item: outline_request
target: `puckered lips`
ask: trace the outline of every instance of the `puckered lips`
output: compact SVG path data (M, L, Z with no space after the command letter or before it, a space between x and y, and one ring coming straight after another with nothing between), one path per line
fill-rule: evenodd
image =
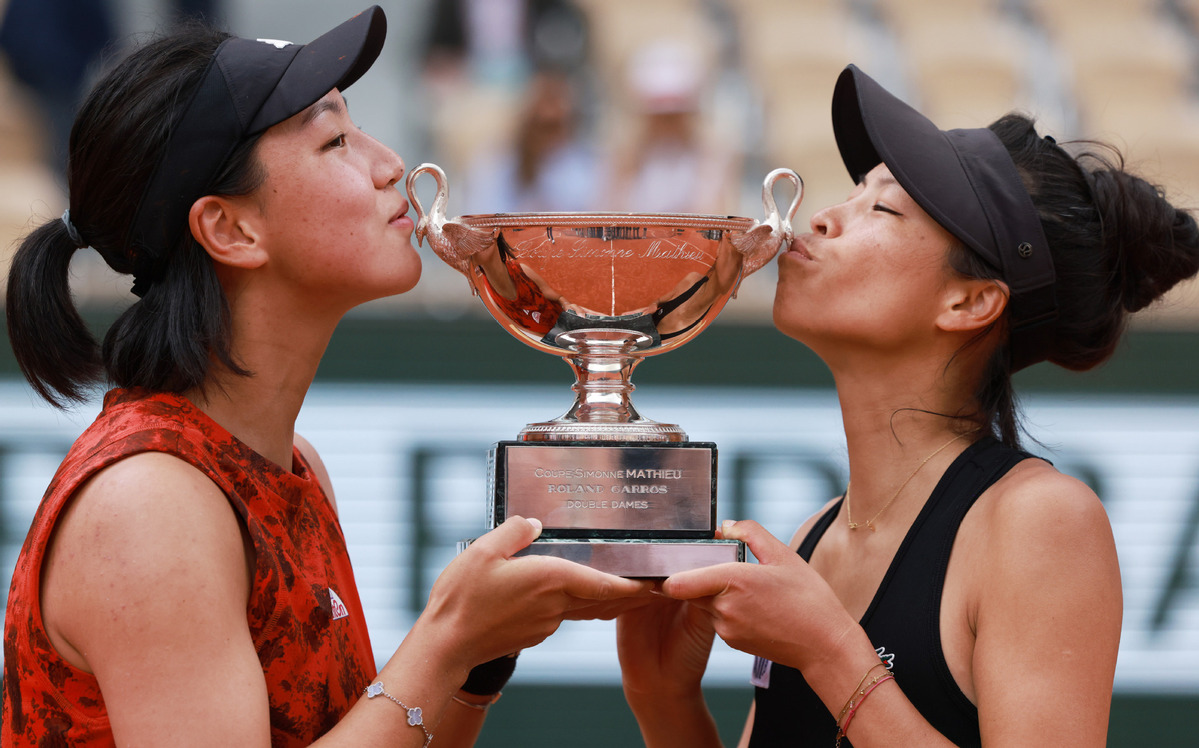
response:
M814 259L806 244L804 235L796 235L787 250L782 256L787 256L804 261L813 261Z

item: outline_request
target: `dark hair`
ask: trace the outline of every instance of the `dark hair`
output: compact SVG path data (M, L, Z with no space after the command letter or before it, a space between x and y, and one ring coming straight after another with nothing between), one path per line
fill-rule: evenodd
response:
M151 268L130 249L128 233L143 192L193 91L197 88L217 48L230 34L191 22L130 54L97 83L80 108L71 131L67 179L70 198L70 220L84 242L94 248L118 273L146 273L154 276L141 299L128 308L109 329L100 348L77 311L69 288L69 267L76 245L63 221L55 219L28 234L14 255L8 279L6 308L9 336L19 367L38 394L56 406L85 399L89 389L105 376L117 386L179 392L203 385L215 361L240 374L249 374L232 360L230 308L209 256L187 231L175 247L164 248L161 261ZM266 176L254 155L255 137L242 144L227 162L209 193L231 196L250 194Z
M1039 214L1055 265L1058 320L1050 361L1069 370L1084 371L1111 358L1126 326L1128 314L1145 308L1181 281L1199 273L1199 227L1191 214L1168 203L1161 188L1125 171L1123 158L1115 148L1091 141L1075 143L1083 149L1073 156L1052 139L1039 136L1032 119L1011 113L989 125L1009 151ZM979 419L1007 444L1019 446L1018 408L1011 384L1010 357L1006 341L993 353L976 394L980 409ZM1000 278L999 272L963 246L951 251L949 261L954 269L970 277Z

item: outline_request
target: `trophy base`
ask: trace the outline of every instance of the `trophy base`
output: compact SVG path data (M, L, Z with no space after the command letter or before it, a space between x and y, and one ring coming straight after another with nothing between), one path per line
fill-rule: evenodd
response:
M612 574L632 578L664 578L681 571L745 560L745 547L739 541L716 539L716 444L709 442L592 442L578 440L567 442L498 441L489 455L489 526L494 528L513 515L536 518L542 523L542 535L516 556L541 555L562 558Z
M614 575L630 578L662 579L679 572L730 562L741 562L745 560L745 544L741 541L717 539L633 539L570 539L552 538L537 540L515 555L519 557L537 555L562 558ZM467 540L460 543L460 551L472 541Z

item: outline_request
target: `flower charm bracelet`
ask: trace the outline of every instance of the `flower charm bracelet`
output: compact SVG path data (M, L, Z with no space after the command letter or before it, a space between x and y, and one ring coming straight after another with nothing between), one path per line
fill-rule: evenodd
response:
M407 721L410 726L419 727L425 735L425 741L422 748L427 748L434 736L424 725L421 707L409 707L386 691L382 681L377 681L367 686L364 692L368 699L372 699L378 696L382 696L390 700L405 710L407 714Z

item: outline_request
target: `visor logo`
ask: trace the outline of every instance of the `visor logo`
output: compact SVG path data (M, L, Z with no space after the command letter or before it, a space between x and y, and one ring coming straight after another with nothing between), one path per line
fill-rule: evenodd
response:
M273 39L260 38L255 40L257 41L272 45L279 49L282 49L287 46L291 46L293 43L289 41Z

